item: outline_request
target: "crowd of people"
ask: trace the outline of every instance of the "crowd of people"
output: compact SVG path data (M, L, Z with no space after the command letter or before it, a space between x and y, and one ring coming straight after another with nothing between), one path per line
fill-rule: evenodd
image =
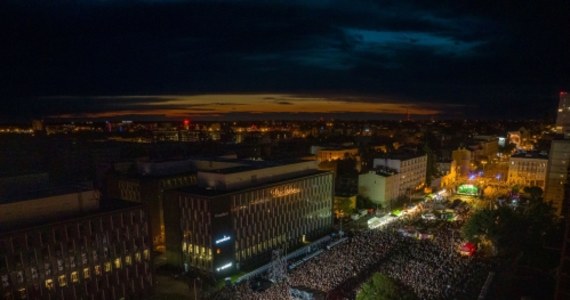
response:
M325 251L289 273L287 280L273 285L263 291L253 291L249 283L227 288L216 295L215 299L250 299L255 300L272 299L289 299L289 287L305 287L329 294L328 299L354 299L361 284L374 272L379 272L397 280L416 294L419 299L476 299L490 267L478 259L463 257L455 250L461 242L459 231L460 224L422 221L417 214L407 216L383 228L358 232L345 242ZM397 229L412 225L427 228L435 238L428 240L420 240L400 234Z

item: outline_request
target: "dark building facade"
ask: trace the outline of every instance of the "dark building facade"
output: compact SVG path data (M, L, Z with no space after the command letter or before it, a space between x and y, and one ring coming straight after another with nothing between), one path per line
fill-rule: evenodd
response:
M151 242L147 215L142 205L122 203L119 207L100 210L96 212L68 218L62 221L44 223L40 225L22 226L12 230L6 227L0 229L0 299L140 299L151 293L153 285L153 276L151 264Z
M274 180L265 181L252 175L250 183L239 188L218 190L196 187L170 192L165 203L165 216L167 255L169 263L187 269L197 269L217 277L221 277L241 269L248 269L259 263L268 262L271 256L271 250L293 247L330 232L333 220L332 209L334 184L333 173L314 170L304 170L286 175L273 176ZM250 175L245 172L236 172L230 175L242 178Z
M169 174L151 174L121 174L117 172L108 175L107 180L107 197L114 199L118 199L138 203L142 203L148 206L150 216L150 230L152 239L153 249L160 252L164 251L164 232L163 199L164 192L173 189L195 185L196 181L196 172L192 172Z

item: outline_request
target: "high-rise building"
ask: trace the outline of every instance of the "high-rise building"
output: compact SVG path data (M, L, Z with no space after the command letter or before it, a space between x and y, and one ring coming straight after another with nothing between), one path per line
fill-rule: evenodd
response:
M557 112L556 125L556 132L566 135L570 134L570 94L564 91L560 92L559 104Z
M168 262L175 266L195 269L217 276L224 276L237 270L250 268L259 263L270 262L272 249L280 249L299 245L306 241L318 238L328 233L332 228L333 176L331 172L317 170L316 161L299 161L287 163L277 163L261 162L235 167L197 171L198 186L168 192L164 202L166 237L166 251Z
M555 209L558 216L567 216L569 203L565 199L569 197L565 193L565 186L568 182L568 173L570 158L570 134L570 95L565 92L560 92L560 100L557 114L556 125L556 129L558 133L564 134L563 139L556 139L552 141L549 156L547 176L547 181L544 196L544 200L552 204Z
M555 209L558 216L562 216L565 212L563 211L565 195L565 185L568 181L568 168L570 161L570 140L566 139L552 140L549 156L548 166L546 188L545 186L544 200L552 204Z

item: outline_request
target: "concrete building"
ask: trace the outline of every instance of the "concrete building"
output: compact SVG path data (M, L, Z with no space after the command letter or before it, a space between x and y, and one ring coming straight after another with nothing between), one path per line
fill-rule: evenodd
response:
M261 162L240 166L198 171L198 186L169 192L165 202L166 252L169 264L187 269L196 269L218 277L225 276L243 268L247 269L270 260L272 249L296 246L304 241L319 237L329 232L332 226L333 182L333 173L318 171L315 161L299 161L290 163L276 164Z
M77 192L53 192L33 198L3 200L0 206L0 298L7 299L140 299L150 295L153 285L151 261L151 248L146 213L142 205L124 202L115 202L113 207L101 207L92 190Z
M511 156L509 160L509 166L507 179L507 183L511 185L518 185L522 187L530 187L534 186L539 187L544 190L546 186L547 169L548 161L548 156L543 153L529 152L531 153L520 153Z
M360 174L358 180L358 194L369 199L374 203L381 205L383 207L391 207L391 204L401 195L400 184L401 176L395 170L383 167L380 167L365 174Z
M400 152L398 153L391 153L382 158L375 158L373 161L373 168L383 167L394 170L398 173L399 179L399 188L398 195L408 195L409 193L423 188L426 182L427 168L427 155L419 152Z

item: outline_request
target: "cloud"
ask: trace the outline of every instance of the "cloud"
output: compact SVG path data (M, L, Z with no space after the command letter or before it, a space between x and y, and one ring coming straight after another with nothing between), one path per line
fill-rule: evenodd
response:
M381 103L386 100L399 104L435 103L441 107L450 104L478 106L477 114L485 113L484 106L501 104L499 111L504 111L516 104L521 116L535 116L536 110L535 95L552 95L545 103L552 100L559 89L569 86L570 44L569 3L556 0L548 5L538 1L523 5L477 1L470 4L449 2L443 7L440 1L361 1L355 0L297 1L57 1L3 1L0 5L0 38L10 42L0 47L0 88L3 92L0 115L25 117L47 115L107 111L154 107L158 109L188 109L216 111L216 105L242 111L249 102L227 103L224 98L174 105L181 95L263 94L282 95L366 98L366 102ZM113 95L109 99L90 95ZM74 99L57 95L77 95ZM277 99L284 103L294 101ZM154 95L133 97L128 95Z

